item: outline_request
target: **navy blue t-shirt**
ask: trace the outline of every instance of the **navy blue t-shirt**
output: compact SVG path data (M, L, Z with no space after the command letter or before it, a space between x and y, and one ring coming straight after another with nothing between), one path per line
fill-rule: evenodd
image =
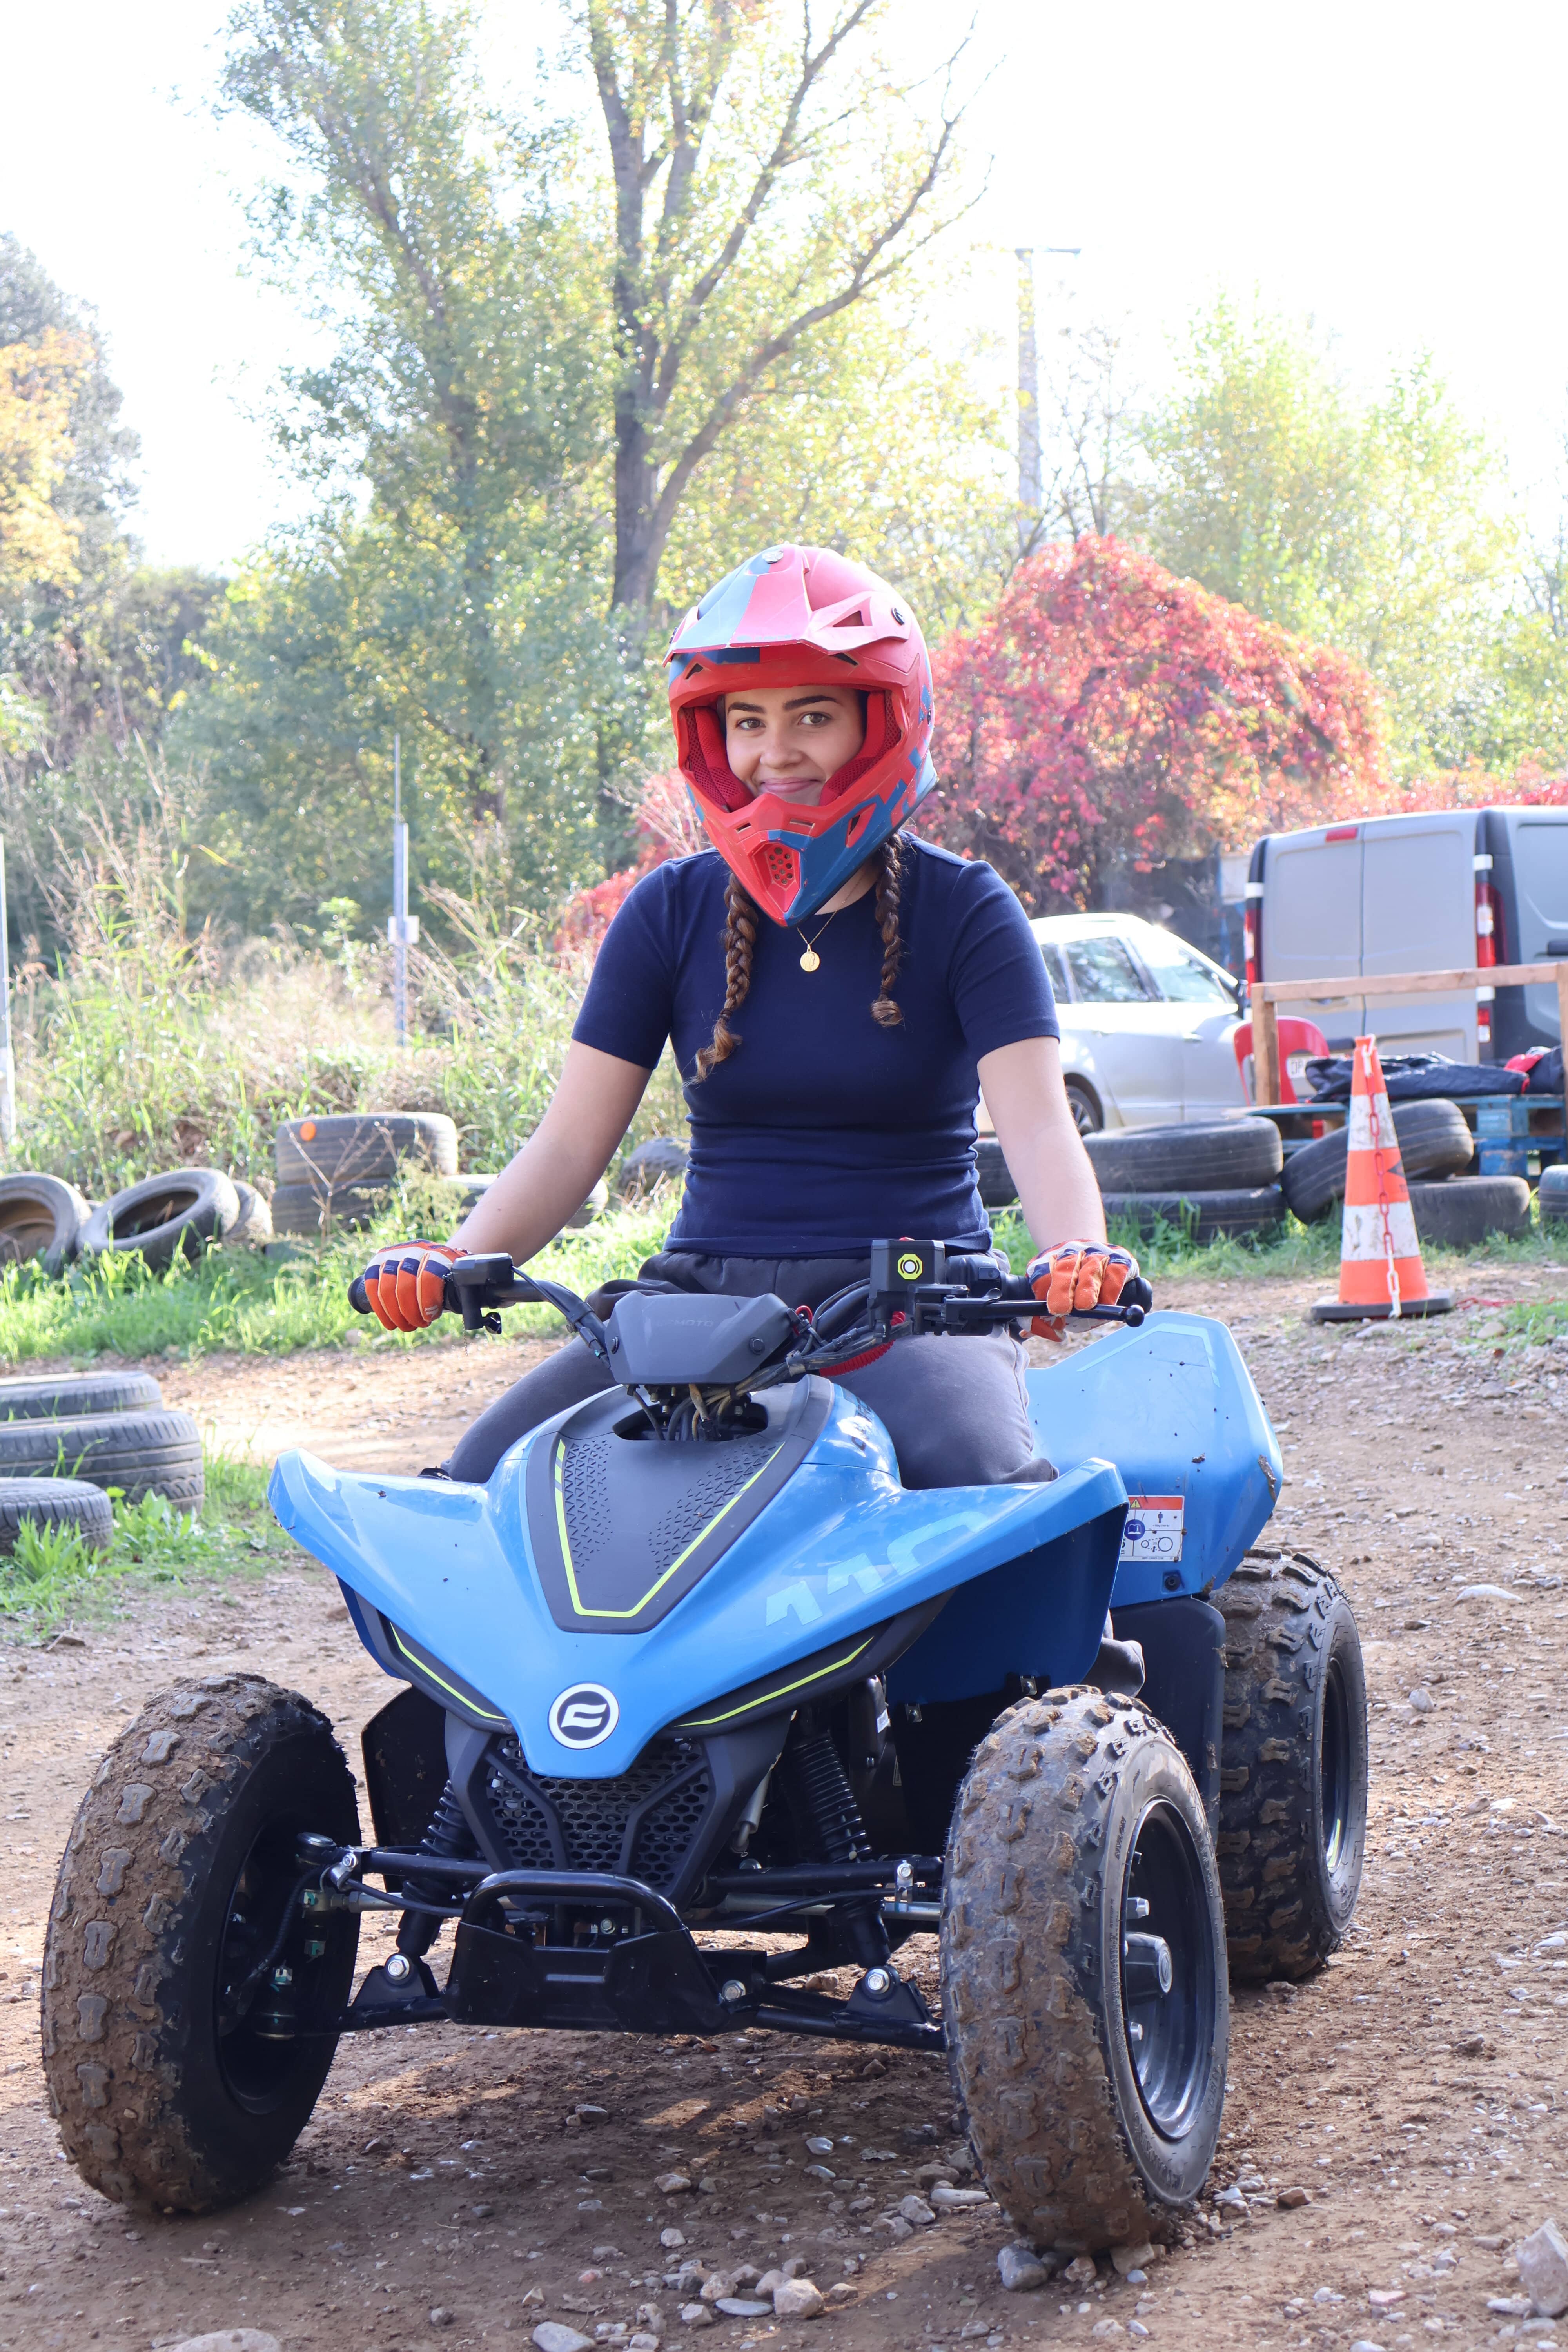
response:
M694 1064L723 1004L726 867L715 851L662 864L636 885L605 936L573 1034L578 1042L651 1070L670 1039L685 1084L692 1136L684 1199L666 1247L716 1255L810 1257L861 1255L874 1237L909 1234L977 1250L990 1238L973 1173L978 1059L998 1046L1060 1034L1046 966L1017 898L987 864L962 859L906 835L900 921L904 954L894 992L903 1023L885 1029L872 1019L883 957L872 891L830 919L816 915L803 927L822 961L816 973L801 971L802 932L759 919L749 995L729 1023L742 1043L700 1084Z

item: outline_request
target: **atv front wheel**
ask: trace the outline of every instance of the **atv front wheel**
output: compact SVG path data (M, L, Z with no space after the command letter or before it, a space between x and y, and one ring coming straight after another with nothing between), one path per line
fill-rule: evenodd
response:
M1079 2252L1170 2235L1176 2214L1194 2200L1209 2169L1223 2112L1229 2020L1220 1895L1204 1808L1184 1760L1161 1725L1134 1702L1079 1688L1022 1703L1000 1717L976 1752L959 1796L946 1864L942 1931L944 2021L952 2071L987 2187L1029 2242Z
M1300 1980L1314 1973L1343 1939L1359 1895L1367 1820L1368 1748L1364 1670L1354 1615L1335 1580L1307 1555L1254 1549L1212 1598L1226 1618L1226 1681L1217 1850L1233 1978L1239 1981Z
M350 1845L360 1836L353 1781L327 1720L303 1698L254 1676L234 1675L176 1688L152 1702L110 1750L75 1818L51 1909L43 1978L43 2046L49 2098L68 2156L89 2184L114 2201L201 2212L255 2189L287 2154L308 2118L331 2065L338 2036L331 2028L351 1990L357 1945L356 1915L302 1911L299 1834L313 1831Z

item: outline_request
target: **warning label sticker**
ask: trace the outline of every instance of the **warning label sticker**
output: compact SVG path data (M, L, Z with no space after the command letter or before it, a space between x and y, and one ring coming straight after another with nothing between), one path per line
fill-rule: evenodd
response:
M1180 1560L1183 1549L1184 1498L1179 1496L1130 1496L1120 1556L1121 1561L1147 1561L1167 1564Z

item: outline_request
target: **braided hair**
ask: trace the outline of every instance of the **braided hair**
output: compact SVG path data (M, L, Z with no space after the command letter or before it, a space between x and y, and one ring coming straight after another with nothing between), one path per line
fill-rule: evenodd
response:
M696 1082L705 1080L713 1068L729 1058L743 1040L730 1025L730 1016L739 1009L749 993L759 910L737 876L728 877L723 942L726 982L725 998L709 1045L700 1050L696 1061ZM875 917L884 947L879 994L870 1008L873 1018L885 1028L900 1025L904 1015L892 995L904 951L899 921L902 876L900 844L896 834L881 846L876 883Z

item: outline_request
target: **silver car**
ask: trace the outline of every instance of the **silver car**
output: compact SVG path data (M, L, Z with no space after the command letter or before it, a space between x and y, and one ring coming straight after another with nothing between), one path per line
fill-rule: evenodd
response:
M1247 1108L1233 1041L1238 1024L1238 985L1224 969L1167 929L1131 915L1106 913L1040 919L1031 922L1057 996L1068 1094L1080 1131L1215 1119Z

